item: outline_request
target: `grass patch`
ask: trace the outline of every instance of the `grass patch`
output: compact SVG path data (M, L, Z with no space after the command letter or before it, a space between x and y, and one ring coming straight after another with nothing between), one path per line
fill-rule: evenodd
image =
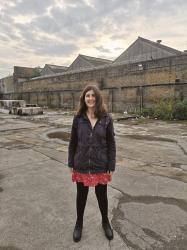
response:
M187 99L183 100L183 101L172 99L165 100L163 99L156 103L154 107L150 108L143 108L139 113L139 115L141 115L145 117L158 118L156 119L165 120L187 120Z

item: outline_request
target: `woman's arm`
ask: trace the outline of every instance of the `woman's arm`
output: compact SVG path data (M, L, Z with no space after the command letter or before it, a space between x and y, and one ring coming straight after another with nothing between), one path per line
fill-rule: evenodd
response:
M114 170L115 172L116 158L116 149L115 136L113 122L112 117L110 117L110 121L107 127L107 141L108 157L108 170L113 172Z
M74 117L71 130L71 134L69 143L68 152L68 167L73 168L74 168L74 158L76 150L78 138L77 135L77 119L75 115Z

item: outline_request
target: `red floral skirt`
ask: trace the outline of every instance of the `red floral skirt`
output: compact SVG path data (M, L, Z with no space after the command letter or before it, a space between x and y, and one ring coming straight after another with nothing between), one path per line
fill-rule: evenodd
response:
M72 181L75 182L81 182L85 185L83 186L89 186L94 187L99 184L106 184L112 180L112 176L110 174L106 173L81 173L74 171L73 170L72 177Z

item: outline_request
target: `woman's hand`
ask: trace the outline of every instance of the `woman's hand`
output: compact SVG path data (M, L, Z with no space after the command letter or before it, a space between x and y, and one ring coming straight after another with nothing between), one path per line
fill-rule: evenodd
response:
M69 171L71 175L72 174L73 170L74 169L69 167Z
M112 176L113 175L113 171L107 171L108 174Z

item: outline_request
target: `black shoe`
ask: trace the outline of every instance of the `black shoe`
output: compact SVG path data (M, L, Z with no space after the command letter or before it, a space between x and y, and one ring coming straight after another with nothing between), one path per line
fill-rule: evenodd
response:
M107 222L102 222L102 226L104 230L106 238L109 240L112 240L113 238L113 231L110 225L109 221Z
M81 240L82 234L82 230L83 226L82 223L80 223L76 222L76 223L73 234L73 239L75 242L79 242Z

